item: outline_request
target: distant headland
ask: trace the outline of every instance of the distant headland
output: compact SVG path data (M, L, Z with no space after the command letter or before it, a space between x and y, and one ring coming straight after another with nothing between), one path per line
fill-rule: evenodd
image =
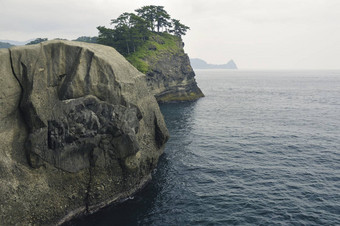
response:
M197 58L192 58L191 60L190 58L191 66L195 69L238 69L237 66L233 60L230 60L228 63L219 65L213 64L209 64L205 61L201 59Z

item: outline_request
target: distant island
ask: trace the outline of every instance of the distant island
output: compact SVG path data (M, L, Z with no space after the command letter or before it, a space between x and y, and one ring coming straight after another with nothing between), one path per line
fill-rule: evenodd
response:
M29 39L31 40L23 41L8 40L0 40L0 42L4 43L8 43L12 45L13 46L19 46L24 45L29 42L33 40L34 39Z
M7 42L0 42L0 49L3 48L9 48L13 46L15 46Z
M213 64L209 64L203 60L198 58L192 58L191 60L190 58L191 66L195 69L238 69L234 61L232 60L231 59L228 63L219 65Z

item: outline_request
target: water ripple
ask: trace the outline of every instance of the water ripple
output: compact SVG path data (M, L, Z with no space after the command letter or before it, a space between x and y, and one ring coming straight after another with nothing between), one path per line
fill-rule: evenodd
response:
M93 216L77 223L84 225L155 225L340 225L340 88L340 71L265 72L235 71L199 71L197 79L206 97L196 102L160 105L171 135L164 154L161 158L152 183L133 199L117 206L112 206Z

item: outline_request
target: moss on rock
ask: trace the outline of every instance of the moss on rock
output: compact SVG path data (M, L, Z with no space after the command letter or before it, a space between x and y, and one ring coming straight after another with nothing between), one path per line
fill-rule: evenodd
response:
M176 36L165 33L153 33L145 43L135 52L127 56L127 60L139 70L146 75L147 83L152 93L156 98L158 102L189 101L195 100L204 96L204 95L199 88L195 80L195 74L190 64L188 55L184 52L182 39Z

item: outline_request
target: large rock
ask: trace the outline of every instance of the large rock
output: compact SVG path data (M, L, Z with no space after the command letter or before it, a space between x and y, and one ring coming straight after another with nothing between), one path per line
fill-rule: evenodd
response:
M65 41L51 41L36 45L0 50L0 167L0 222L4 224L50 224L61 223L78 214L90 213L119 199L126 198L138 190L148 181L168 138L168 132L156 101L147 89L144 75L139 72L112 48L99 45Z

